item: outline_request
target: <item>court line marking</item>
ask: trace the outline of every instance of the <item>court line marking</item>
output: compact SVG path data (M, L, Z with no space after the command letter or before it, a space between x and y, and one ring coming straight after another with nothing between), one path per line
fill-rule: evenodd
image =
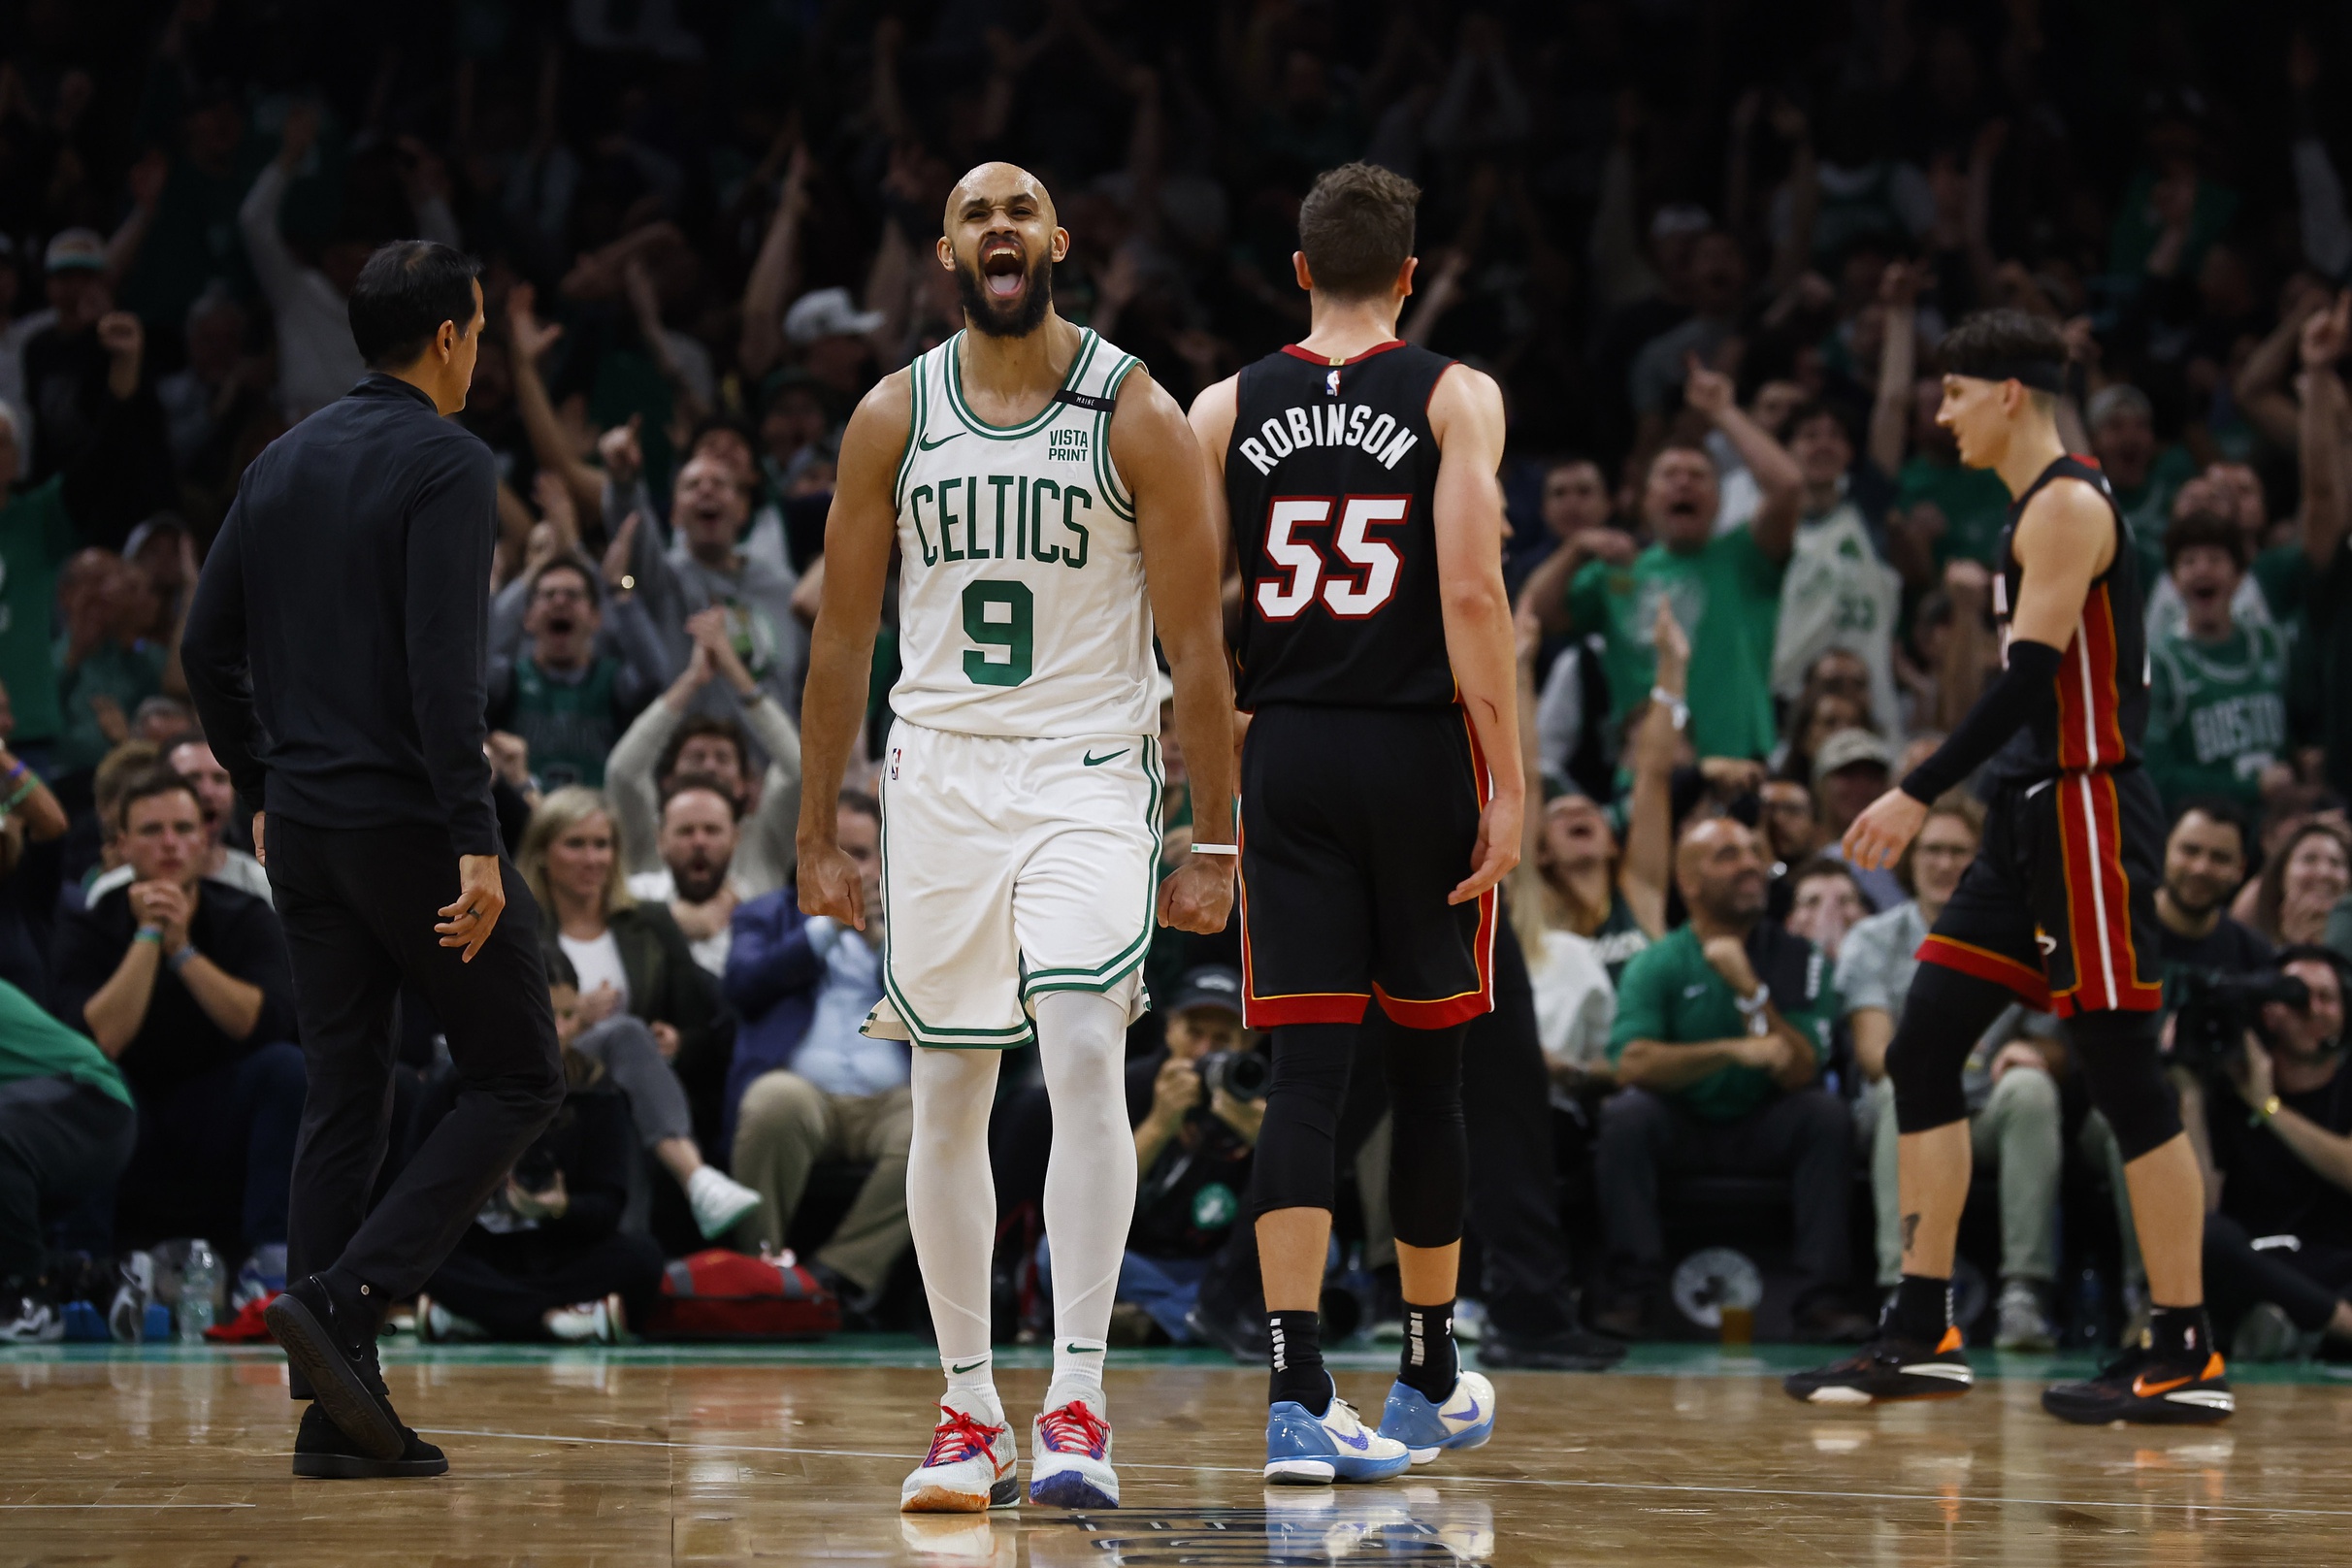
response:
M1780 1496L1823 1500L1867 1500L2070 1508L2146 1509L2284 1517L2352 1518L2352 1509L2293 1508L2269 1505L2166 1501L2146 1498L2102 1500L1931 1493L1714 1486L1691 1484L1598 1481L1523 1477L1485 1477L1447 1475L1442 1480L1460 1486L1524 1486L1569 1488L1672 1492L1730 1496ZM453 1428L417 1428L420 1434L669 1449L716 1454L741 1453L903 1460L904 1453L719 1443L699 1443ZM1121 1460L1120 1468L1262 1476L1257 1467L1154 1464Z
M260 1502L0 1502L0 1509L256 1509Z

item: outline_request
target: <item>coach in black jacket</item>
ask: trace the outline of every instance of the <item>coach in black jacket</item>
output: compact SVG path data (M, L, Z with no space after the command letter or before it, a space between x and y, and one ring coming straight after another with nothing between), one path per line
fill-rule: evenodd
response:
M370 258L348 301L352 332L371 374L274 443L249 467L205 567L188 619L181 660L210 741L247 807L285 928L309 1082L289 1218L289 1288L267 1315L292 1364L295 1396L316 1396L296 1443L297 1475L440 1474L446 1461L400 1424L384 1393L374 1344L385 1304L411 1296L444 1258L514 1160L551 1119L565 1093L532 898L500 849L484 745L488 578L495 532L495 477L490 450L445 417L465 405L483 319L474 263L439 244L402 241ZM445 1032L461 1084L455 1104L371 1213L366 1198L386 1147L394 996L405 979L420 990Z

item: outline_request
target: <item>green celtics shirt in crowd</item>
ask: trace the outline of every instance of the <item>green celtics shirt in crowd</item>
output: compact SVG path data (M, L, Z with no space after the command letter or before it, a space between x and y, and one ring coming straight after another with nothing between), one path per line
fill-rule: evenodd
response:
M2169 809L2196 796L2221 796L2258 812L2261 802L2260 779L2264 768L2286 755L2286 684L2289 651L2285 636L2273 625L2239 625L2218 642L2201 642L2184 636L2156 637L2150 644L2149 714L2143 746L2145 764Z
M1973 469L1956 462L1938 462L1914 453L1902 467L1896 505L1907 515L1921 503L1932 503L1942 513L1946 527L1931 546L1938 567L1955 559L1967 559L1991 566L2011 499L1999 474L1988 469Z
M78 542L63 499L62 474L19 495L0 497L0 675L14 706L14 736L18 744L53 741L63 729L49 633L58 569Z
M511 695L495 727L509 730L528 742L531 769L547 790L570 785L603 788L606 759L623 729L616 714L614 688L621 665L607 654L597 658L577 679L567 680L543 670L528 656L515 660Z
M52 658L59 672L55 687L62 719L54 751L54 770L60 774L97 767L116 743L107 735L94 698L109 699L127 724L147 698L159 694L168 660L164 648L145 638L126 646L110 638L102 641L75 669L66 669L68 640L60 636L52 646Z
M1702 756L1764 757L1778 740L1769 682L1784 565L1768 559L1746 525L1713 538L1697 550L1683 554L1655 543L1623 568L1594 560L1581 569L1572 583L1567 604L1577 632L1601 634L1613 712L1620 717L1647 700L1655 675L1651 633L1657 602L1664 597L1693 644L1687 695L1692 741Z
M56 1021L15 985L0 980L0 1085L34 1078L63 1076L99 1091L128 1106L135 1103L122 1073L92 1040Z
M1614 1067L1633 1040L1646 1039L1668 1044L1695 1044L1745 1036L1748 1030L1730 988L1706 960L1699 936L1685 923L1633 957L1622 974L1608 1054ZM1768 987L1779 1014L1812 1043L1817 1062L1826 1062L1830 1053L1830 1030L1841 1008L1823 959L1810 942L1764 921L1747 942L1750 964ZM1729 1064L1670 1094L1684 1108L1704 1120L1730 1121L1748 1114L1780 1092L1770 1074L1755 1068Z

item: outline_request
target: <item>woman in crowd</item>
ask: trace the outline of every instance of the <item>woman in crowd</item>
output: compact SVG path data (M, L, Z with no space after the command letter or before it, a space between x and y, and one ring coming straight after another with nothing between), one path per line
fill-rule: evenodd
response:
M1617 978L1629 961L1664 931L1671 828L1670 779L1682 748L1689 643L1661 599L1653 634L1657 646L1656 690L1667 698L1632 717L1632 803L1622 848L1603 809L1582 793L1561 794L1527 818L1521 863L1510 881L1512 919L1531 972L1541 1041L1556 1077L1605 1079L1607 1039ZM1533 697L1532 645L1521 656L1522 718ZM1532 737L1533 726L1522 723L1522 735Z
M550 792L532 814L518 862L554 943L576 975L582 1030L574 1049L599 1061L627 1100L640 1138L683 1188L702 1234L715 1240L759 1206L758 1194L704 1162L695 1129L694 1090L704 1090L703 1126L716 1127L730 1042L720 1026L715 990L667 908L636 901L628 891L612 810L601 793L576 785Z
M2259 880L2253 925L2276 947L2323 941L2330 914L2352 886L2352 835L2334 822L2317 818L2297 829L2266 866Z

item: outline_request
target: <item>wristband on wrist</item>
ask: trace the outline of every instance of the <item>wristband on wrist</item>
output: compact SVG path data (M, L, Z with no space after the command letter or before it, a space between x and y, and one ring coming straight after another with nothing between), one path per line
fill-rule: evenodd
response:
M199 955L191 943L184 943L180 949L164 958L164 962L167 967L176 973L183 969L186 964Z
M1653 686L1650 693L1651 702L1662 705L1668 714L1672 726L1678 733L1687 728L1689 717L1689 709L1685 700L1669 694L1662 686Z
M151 925L143 925L135 931L134 940L160 943L163 932L161 926Z
M1238 844L1204 842L1195 841L1192 847L1192 853L1218 856L1237 857L1240 852Z
M2268 1123L2273 1120L2281 1108L2281 1101L2279 1096L2273 1093L2258 1109L2257 1114L2261 1122Z

